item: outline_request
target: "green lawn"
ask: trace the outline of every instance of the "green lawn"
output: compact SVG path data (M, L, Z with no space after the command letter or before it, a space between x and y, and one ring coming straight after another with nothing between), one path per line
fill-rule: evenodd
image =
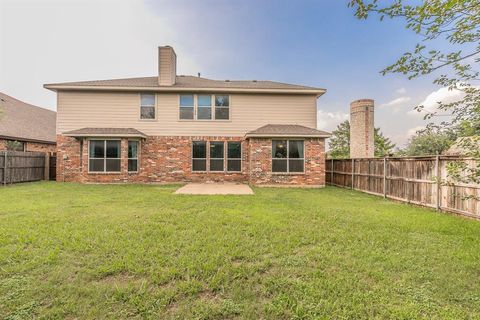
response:
M291 319L328 318L355 319L366 318L439 319L480 318L480 222L443 214L344 189L255 189L255 196L183 196L171 194L177 187L126 185L117 186L39 183L0 188L0 318L15 319L46 318L112 319L127 318L208 318Z

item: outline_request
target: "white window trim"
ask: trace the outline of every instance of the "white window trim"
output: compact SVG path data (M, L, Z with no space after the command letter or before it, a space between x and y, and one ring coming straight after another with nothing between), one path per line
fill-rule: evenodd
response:
M273 141L279 141L286 140L287 142L287 157L285 158L274 158L272 154L271 158L272 162L271 167L271 173L274 174L304 174L305 172L305 140L301 139L272 139L272 150L273 148ZM289 147L290 141L303 141L303 153L301 158L290 158L289 155ZM284 171L273 171L273 160L286 160L287 162L287 171L283 172ZM290 172L290 159L295 160L303 160L303 169L302 171L298 171ZM271 154L273 153L272 151Z
M158 114L157 101L157 95L156 93L152 93L144 92L139 94L139 112L138 119L142 121L156 121L158 117L157 114ZM153 106L146 106L148 105L143 106L141 96L143 95L153 95L154 97L154 105L153 105L155 113L155 114L154 118L142 118L141 113L142 115L142 107L151 107Z
M132 139L128 139L127 142L127 172L130 173L138 173L139 171L139 153L141 145L140 142L141 144L140 140ZM128 155L128 144L131 142L137 142L137 151L136 158L130 158ZM131 160L136 160L137 162L136 171L130 171L128 167L128 161Z
M226 161L225 166L226 172L233 173L240 173L244 170L242 170L243 160L242 161L243 155L243 150L242 141L226 141ZM228 155L228 143L239 143L240 145L240 158L229 158ZM240 160L240 170L236 171L234 171L228 170L228 161L231 160Z
M88 169L88 173L91 174L116 174L121 173L121 166L122 162L121 157L122 150L121 149L121 139L107 139L93 138L88 140L88 164L87 162ZM95 141L104 141L104 157L102 158L91 158L90 155L90 143L92 140ZM107 158L106 155L107 151L106 150L106 142L108 141L120 141L120 158ZM106 171L106 159L119 159L120 161L120 171ZM103 159L104 161L104 171L90 171L90 160L92 159Z

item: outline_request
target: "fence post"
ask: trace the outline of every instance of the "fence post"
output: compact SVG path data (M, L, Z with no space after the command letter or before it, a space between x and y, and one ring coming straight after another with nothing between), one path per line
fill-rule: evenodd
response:
M45 155L44 179L44 180L48 181L49 180L50 170L50 156L49 152L46 152Z
M440 184L441 180L440 173L439 156L437 153L435 160L435 164L436 184L436 209L437 211L440 210L440 204L441 200L440 196L441 188Z
M354 173L355 161L356 160L352 159L352 164L351 179L351 188L353 191L354 187Z
M331 162L331 170L330 175L331 173L331 178L330 185L333 185L334 171L334 160L332 157Z
M387 176L386 167L387 169L386 161L386 157L384 157L383 160L383 197L386 198L386 181L387 183L386 174Z
M5 187L7 183L7 158L8 160L7 155L8 151L6 150L5 149L4 158L4 171L3 175L4 179L3 183Z

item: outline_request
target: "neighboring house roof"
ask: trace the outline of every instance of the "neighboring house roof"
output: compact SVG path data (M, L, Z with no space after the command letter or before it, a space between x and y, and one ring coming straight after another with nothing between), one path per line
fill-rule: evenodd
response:
M128 90L175 91L173 92L202 91L233 92L254 92L310 94L320 95L325 93L325 89L306 86L269 81L245 80L214 80L200 77L179 75L181 76L176 76L176 83L171 86L160 86L158 83L158 77L150 77L88 81L46 84L43 87L54 91L59 90L119 90L123 91Z
M317 137L326 138L330 136L330 133L323 131L307 127L300 125L294 125L272 124L268 124L255 130L251 131L246 134L246 137Z
M0 138L27 141L49 143L53 144L56 143L56 112L39 107L26 103L0 92Z
M465 156L471 154L472 149L476 148L480 148L480 138L478 137L461 137L457 139L456 139L454 143L451 145L449 149L443 152L444 155L459 156Z
M145 138L148 136L136 129L132 128L84 128L76 130L69 131L62 134L66 136L79 137L132 137Z

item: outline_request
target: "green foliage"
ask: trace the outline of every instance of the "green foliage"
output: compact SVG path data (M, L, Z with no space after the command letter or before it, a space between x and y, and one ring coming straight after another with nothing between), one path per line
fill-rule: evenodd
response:
M255 188L253 196L184 196L174 194L176 186L132 185L87 185L45 182L14 185L0 190L0 319L341 319L480 319L480 283L477 278L480 267L480 223L411 206L340 188L304 189Z
M16 141L10 140L6 140L5 142L6 148L7 150L14 151L24 151L24 144L21 142L14 140Z
M402 155L411 156L424 156L441 154L445 151L454 143L455 139L455 135L445 132L436 132L429 130L425 131L420 131L415 134L409 141L406 148L400 152Z
M348 120L346 120L338 125L336 130L333 131L329 143L330 150L329 153L330 158L338 159L350 157L350 124ZM375 128L374 133L375 157L382 157L388 155L392 153L395 145L390 139L386 137L381 133L380 128Z
M480 88L477 84L480 78L480 2L476 0L426 0L414 2L399 0L389 1L367 0L350 0L349 6L355 8L355 15L360 19L367 19L370 14L378 15L382 21L385 17L403 20L407 29L411 30L420 36L422 40L411 50L405 53L393 64L382 70L383 74L394 73L406 75L410 79L432 74L438 71L443 72L433 81L437 85L462 92L461 98L456 101L448 103L438 102L438 111L428 111L422 106L416 106L417 111L425 113L425 119L431 119L440 113L449 117L439 125L429 124L430 129L443 129L458 128L472 133L473 139L465 139L466 149L470 151L469 155L477 159L479 169L471 171L470 180L475 181L480 177L475 175L480 171L480 151L475 142L480 138L479 132L480 116ZM450 176L455 177L460 175L461 167L456 166L449 169ZM436 48L439 42L447 42L446 50L441 51Z

